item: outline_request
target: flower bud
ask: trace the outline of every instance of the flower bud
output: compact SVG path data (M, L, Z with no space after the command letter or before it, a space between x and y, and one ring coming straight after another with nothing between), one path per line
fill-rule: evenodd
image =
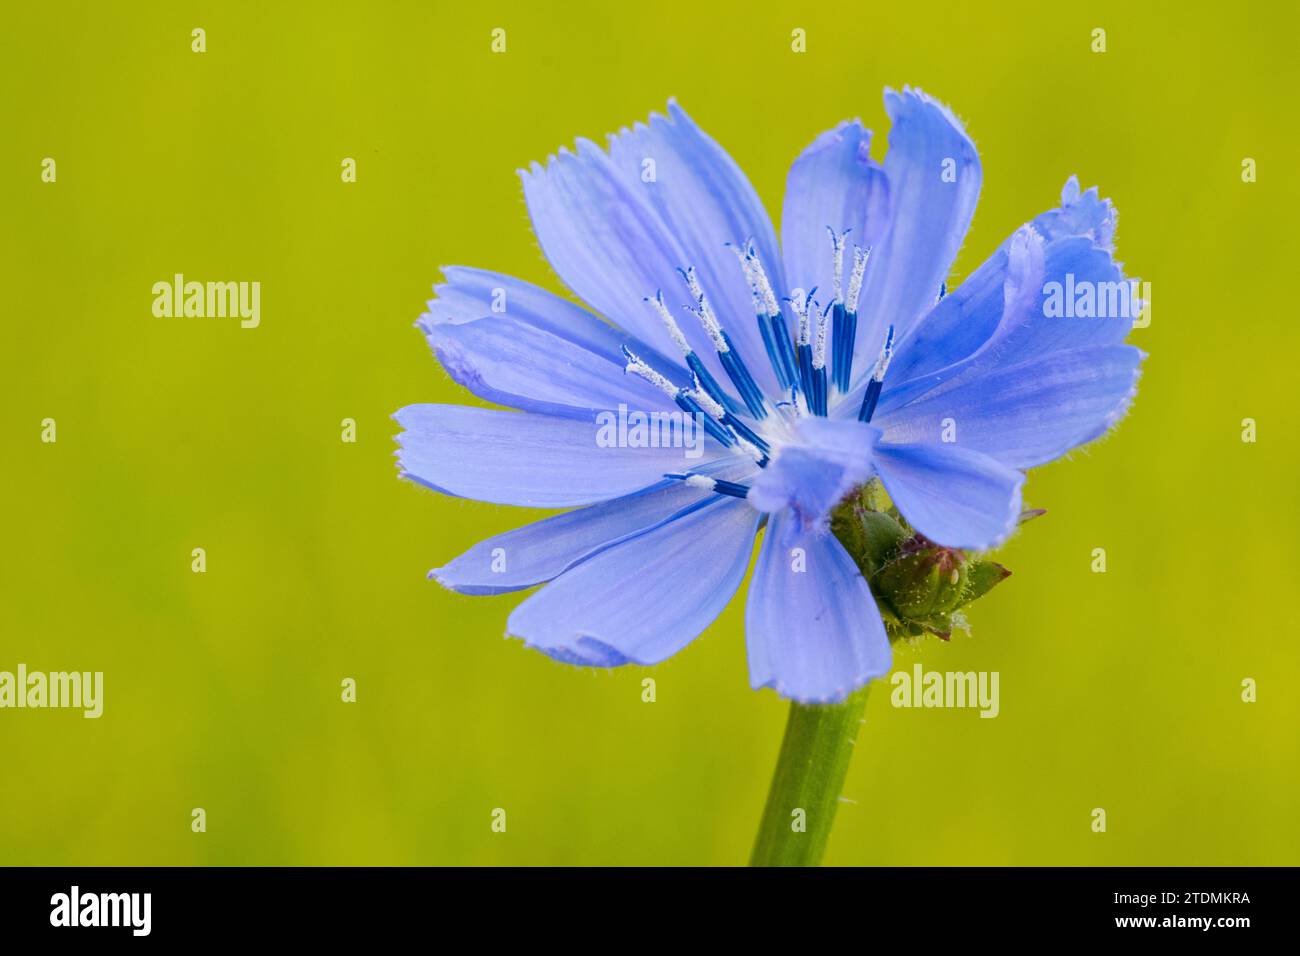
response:
M858 565L864 576L869 579L896 555L905 542L911 537L911 532L887 512L876 511L856 504L851 507L839 509L832 519L832 530Z
M926 621L955 610L961 606L967 589L966 556L962 551L933 545L916 546L913 538L901 555L881 568L874 580L879 592L903 621Z
M965 551L939 545L913 530L891 504L878 482L873 481L846 499L832 515L831 528L868 581L891 639L919 636L929 632L947 640L954 626L966 627L960 610L992 589L1012 573L1000 564L968 555ZM1021 522L1039 516L1042 511L1027 511L1021 514Z

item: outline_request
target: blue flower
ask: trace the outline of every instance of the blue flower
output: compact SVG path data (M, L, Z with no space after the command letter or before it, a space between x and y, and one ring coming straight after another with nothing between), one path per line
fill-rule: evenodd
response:
M780 244L765 209L735 162L677 106L610 137L608 152L586 139L520 174L533 229L552 268L589 310L505 274L449 267L419 324L449 375L481 399L512 410L424 404L398 411L401 475L445 494L510 505L570 510L480 543L430 575L461 594L498 594L546 584L511 613L507 633L563 662L601 667L662 662L696 638L726 607L745 577L759 527L767 527L747 597L746 624L751 683L804 703L836 701L891 667L891 648L867 582L828 526L828 513L850 490L878 477L903 516L926 538L954 548L987 549L1006 539L1017 523L1024 472L1104 434L1124 413L1134 394L1142 353L1124 343L1137 304L1113 254L1115 214L1110 203L1070 178L1058 206L1024 225L949 295L943 286L974 213L983 175L975 146L950 110L917 89L884 95L892 126L883 166L869 158L870 132L855 120L823 133L797 158L788 174ZM628 439L627 420L704 424L695 444ZM1093 290L1089 316L1049 317L1043 306L1047 289Z

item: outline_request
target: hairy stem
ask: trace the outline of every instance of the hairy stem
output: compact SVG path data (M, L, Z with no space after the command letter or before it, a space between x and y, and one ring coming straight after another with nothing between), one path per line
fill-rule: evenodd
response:
M751 866L817 866L822 859L832 826L867 698L869 684L849 696L843 703L832 705L810 705L792 704L780 753L750 862Z

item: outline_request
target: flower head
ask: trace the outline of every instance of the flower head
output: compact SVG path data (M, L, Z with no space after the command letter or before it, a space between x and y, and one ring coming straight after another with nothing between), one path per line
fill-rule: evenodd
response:
M481 398L516 411L417 404L398 411L401 475L443 493L510 505L573 509L480 543L430 575L462 594L497 594L545 584L511 613L507 632L560 661L589 666L658 663L685 647L717 617L743 582L757 531L767 528L747 596L746 626L751 683L803 702L834 702L891 667L889 634L860 562L830 527L835 509L869 482L884 485L901 535L916 535L891 554L888 573L916 589L908 604L938 634L964 600L1002 579L1002 568L968 565L963 551L994 547L1012 532L1021 514L1023 473L1105 433L1123 414L1133 396L1142 353L1123 343L1133 320L1131 296L1114 315L1059 319L1043 309L1046 288L1128 290L1113 254L1114 210L1071 177L1058 206L1025 224L949 295L944 284L975 210L982 174L975 146L950 110L917 89L884 95L892 126L883 165L869 157L870 133L855 120L823 133L797 158L788 174L780 244L764 207L734 161L677 106L610 138L608 152L585 140L520 174L534 231L551 266L589 311L504 274L450 267L419 325L451 377ZM884 606L892 626L901 609Z

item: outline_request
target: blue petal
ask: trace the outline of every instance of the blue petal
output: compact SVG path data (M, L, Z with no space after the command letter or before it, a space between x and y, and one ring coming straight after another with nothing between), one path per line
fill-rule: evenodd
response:
M781 265L774 229L763 205L739 166L674 101L668 103L668 117L652 113L648 124L641 123L610 138L610 157L632 189L644 197L679 244L685 257L680 266L693 265L713 307L759 383L770 394L775 394L776 382L759 335L750 291L739 262L727 244L740 244L752 238L773 283L781 283ZM663 290L670 303L680 291L680 282ZM655 163L652 182L645 175L647 159Z
M787 512L772 516L750 585L746 613L747 644L751 685L755 689L770 687L780 695L804 703L827 703L838 701L873 678L884 675L891 667L892 653L881 617L867 584L851 557L828 530L800 526L795 516Z
M508 620L507 633L561 661L592 666L616 666L628 663L650 665L663 661L685 647L721 613L740 584L749 562L760 515L741 500L719 498L687 515L618 544L575 566L517 607Z
M1005 315L1005 285L1029 270L1029 257L1036 254L1030 243L1042 237L1043 281L1064 283L1071 273L1076 282L1085 281L1096 284L1125 281L1118 264L1113 261L1113 234L1116 214L1109 200L1099 199L1096 186L1080 194L1077 179L1071 177L1062 193L1062 207L1043 213L1016 233L913 328L912 334L900 340L890 370L892 383L906 382L948 367L974 354L1001 327L1044 319L1041 308L1023 316ZM1119 343L1126 335L1130 322L1065 323L1077 337L1073 347Z
M1110 253L1083 236L1056 240L1046 248L1041 278L1020 307L1007 309L995 333L969 364L982 372L999 365L1020 364L1032 358L1070 349L1120 344L1129 335L1139 304L1130 281L1125 277ZM1051 314L1049 305L1060 306L1070 288L1075 289L1077 302L1080 289L1089 288L1101 300L1103 315L1086 316ZM972 369L962 373L969 378Z
M984 454L959 445L934 443L900 444L882 441L876 448L877 470L896 507L913 527L934 542L949 547L982 550L998 545L1014 530L1021 510L1021 491L1024 475Z
M671 398L639 377L626 374L622 355L616 363L579 345L509 316L497 315L460 323L442 322L426 328L426 336L444 368L453 379L483 399L519 409L592 421L597 411L615 409L622 403L631 409L646 411L676 408Z
M1025 226L955 292L944 299L898 348L876 419L930 392L984 376L1000 368L1020 364L1059 351L1121 343L1129 333L1137 305L1129 283L1111 254L1086 236L1061 237L1045 245L1034 226ZM1120 306L1112 315L1090 318L1046 314L1052 287L1062 292L1089 287ZM847 416L851 409L838 406L834 414ZM855 392L859 401L863 386Z
M782 240L788 288L818 289L823 302L831 301L834 275L832 249L828 227L839 233L849 229L844 256L843 282L848 282L854 244L866 249L875 246L889 223L889 185L883 169L868 154L872 134L855 119L821 134L796 160L788 173L782 216Z
M1114 237L1118 215L1109 199L1102 199L1096 186L1091 187L1086 191L1081 191L1077 176L1071 176L1063 187L1060 207L1040 214L1033 222L1036 229L1048 240L1071 236L1083 236L1089 238L1108 252L1114 252Z
M671 479L634 494L551 517L482 541L443 567L432 570L429 575L446 588L465 594L483 595L510 592L549 581L580 562L609 547L671 521L707 503L716 502L716 494ZM695 470L720 478L743 482L757 469L753 464L734 459Z
M579 346L614 363L622 363L621 347L637 342L624 333L581 308L539 287L504 274L469 267L452 266L442 268L446 282L434 286L435 298L427 302L427 309L417 324L425 332L442 323L465 323L495 315L502 315Z
M872 450L881 433L878 429L854 420L833 420L821 418L803 418L796 426L793 438L775 448L770 462L753 481L748 496L750 504L761 511L776 512L791 507L804 524L816 523L825 517L835 505L852 490L869 479L873 473Z
M884 168L889 183L891 227L872 253L858 311L862 318L854 367L867 370L875 362L887 326L893 324L900 339L914 321L930 310L959 250L975 210L982 181L982 170L975 146L951 110L918 90L906 89L901 93L888 89L884 101L892 122Z
M656 484L664 475L698 467L716 454L717 446L706 443L699 459L688 458L689 448L602 447L600 423L557 417L447 405L421 404L402 408L394 417L405 430L397 438L402 476L447 494L510 505L551 508L580 506L628 494Z
M954 291L949 294L899 342L889 370L889 384L880 407L882 411L939 384L944 378L926 379L970 356L987 343L1004 319L1008 305L1028 308L1033 305L1018 293L1025 288L1024 277L1041 284L1045 267L1045 253L1042 240L1033 229L1022 227Z
M688 341L715 375L723 374L708 338L697 322L678 307L690 300L678 269L691 265L690 256L646 197L597 145L587 140L577 140L577 154L563 149L544 166L533 162L528 172L521 171L526 202L537 239L554 270L573 292L620 327L666 354L680 354L660 319L644 299L662 289L672 312L686 320L679 323Z
M1014 468L1027 468L1050 461L1103 434L1123 416L1135 393L1143 352L1131 346L1113 345L1058 352L1014 366L998 368L881 415L873 421L883 429L885 442L934 442L943 434L946 418L955 424L957 445L983 452Z

